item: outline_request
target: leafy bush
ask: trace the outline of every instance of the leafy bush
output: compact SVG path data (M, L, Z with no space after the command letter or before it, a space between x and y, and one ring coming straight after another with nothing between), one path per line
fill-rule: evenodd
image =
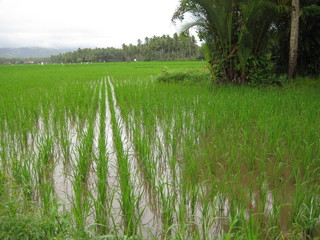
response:
M163 70L161 74L156 78L158 82L175 83L189 84L198 83L202 83L206 82L207 83L213 80L212 79L212 78L208 72L185 71L181 72L168 72L167 70Z
M248 77L247 75L248 84L251 86L272 85L276 80L277 82L276 76L274 73L274 65L269 59L263 58L258 59L256 58L250 57L248 65L249 65L248 69Z

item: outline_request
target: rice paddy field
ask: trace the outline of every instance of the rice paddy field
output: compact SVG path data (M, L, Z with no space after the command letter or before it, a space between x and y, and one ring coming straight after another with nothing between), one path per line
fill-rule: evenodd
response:
M320 87L255 88L234 86L211 86L207 84L190 84L162 83L155 80L160 71L207 71L203 62L155 62L143 63L128 63L73 64L0 66L0 239L320 239Z

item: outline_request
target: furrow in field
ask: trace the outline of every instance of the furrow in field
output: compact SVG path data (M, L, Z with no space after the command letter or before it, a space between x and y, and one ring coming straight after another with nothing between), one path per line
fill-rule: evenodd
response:
M119 201L121 197L120 185L118 175L117 168L118 170L117 156L115 146L113 140L114 136L113 132L110 105L108 100L109 96L106 76L103 81L105 86L105 116L104 120L105 128L105 140L104 140L106 147L106 154L108 159L107 174L107 179L106 184L108 185L107 189L107 193L109 198L109 202L110 216L108 217L111 224L116 232L121 232L122 213Z
M109 78L110 88L114 105L115 115L119 129L121 140L123 144L123 150L126 156L128 163L128 168L130 172L130 183L132 188L133 198L134 198L133 202L135 210L137 224L141 225L141 231L139 234L146 236L151 234L155 235L159 232L161 224L160 223L161 221L157 215L156 209L154 209L154 203L150 201L148 195L149 189L146 189L145 181L142 177L141 167L138 162L136 153L132 139L133 134L129 127L122 118L121 111L120 107L118 106L113 85Z
M119 201L122 213L123 227L121 230L122 234L131 236L136 234L137 228L137 224L135 212L134 195L133 188L130 175L130 164L128 161L128 154L124 148L124 144L121 138L121 127L118 122L116 114L114 99L109 78L108 80L107 87L108 93L108 97L109 107L111 115L111 121L112 125L114 147L116 155L117 165L117 170L119 182L120 190L120 198L117 200Z

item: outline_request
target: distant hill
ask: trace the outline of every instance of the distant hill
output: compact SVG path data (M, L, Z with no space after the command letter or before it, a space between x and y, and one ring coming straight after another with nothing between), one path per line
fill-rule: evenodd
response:
M0 58L42 58L49 57L52 55L57 55L61 53L65 53L70 51L74 51L74 49L53 49L49 48L31 47L26 47L24 48L0 48Z

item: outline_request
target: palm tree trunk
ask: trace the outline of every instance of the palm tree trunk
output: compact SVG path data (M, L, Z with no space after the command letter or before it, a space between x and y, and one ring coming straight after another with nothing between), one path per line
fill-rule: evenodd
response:
M289 78L293 78L295 76L297 63L298 47L299 26L299 0L292 0L291 22L290 42L289 59L289 73L288 71Z

